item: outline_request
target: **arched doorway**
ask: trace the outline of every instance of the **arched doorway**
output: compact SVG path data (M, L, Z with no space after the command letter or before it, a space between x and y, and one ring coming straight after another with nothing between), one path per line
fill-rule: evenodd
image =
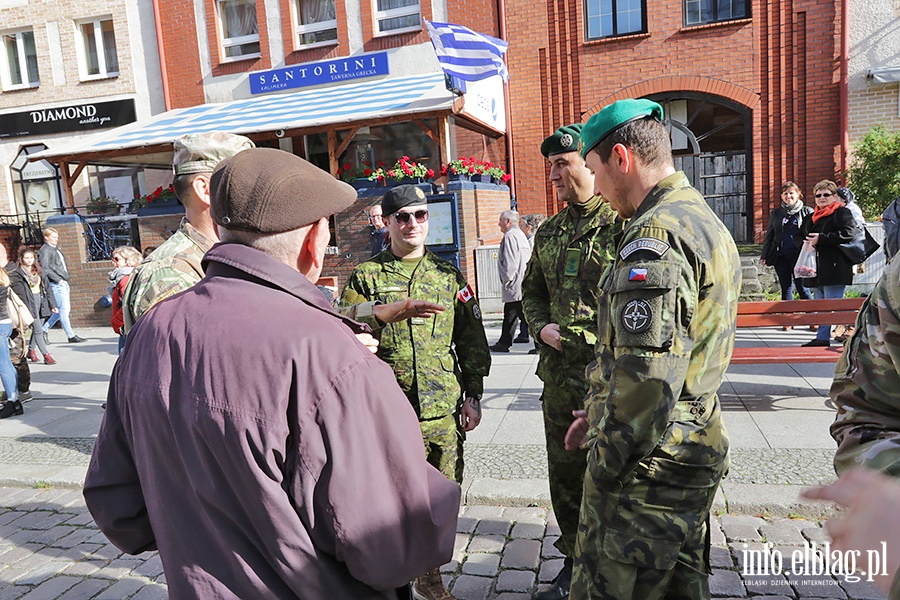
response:
M710 205L732 234L736 242L751 242L753 238L749 188L752 177L751 167L752 119L748 108L723 98L695 92L667 92L649 97L663 105L671 135L676 168L685 172L692 185L702 193Z

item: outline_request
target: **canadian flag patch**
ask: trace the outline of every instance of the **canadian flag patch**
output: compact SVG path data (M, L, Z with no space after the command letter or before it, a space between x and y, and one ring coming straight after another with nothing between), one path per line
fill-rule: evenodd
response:
M466 303L470 300L474 299L475 295L473 289L468 284L458 292L457 297L461 302Z

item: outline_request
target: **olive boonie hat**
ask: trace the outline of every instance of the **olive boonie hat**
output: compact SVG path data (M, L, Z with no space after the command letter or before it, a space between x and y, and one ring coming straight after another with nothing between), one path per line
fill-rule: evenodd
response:
M582 137L581 134L583 125L579 123L561 127L545 139L541 145L540 150L543 156L546 157L562 153L578 151Z
M197 173L211 173L215 169L219 162L232 156L243 150L256 147L254 143L246 137L223 132L211 132L199 134L190 134L175 140L174 145L173 167L176 176Z
M284 232L300 228L347 208L357 200L356 189L290 152L269 148L254 148L241 152L221 162L213 173L210 181L211 199L211 214L215 222L227 229L248 231L266 234Z
M426 195L421 189L413 185L401 185L388 190L381 203L384 217L387 217L397 212L399 209L407 206L427 204Z
M615 102L605 107L591 117L585 125L582 131L582 143L581 154L585 157L589 152L614 131L626 123L639 119L650 117L662 122L663 116L663 107L654 101L643 99L623 99Z

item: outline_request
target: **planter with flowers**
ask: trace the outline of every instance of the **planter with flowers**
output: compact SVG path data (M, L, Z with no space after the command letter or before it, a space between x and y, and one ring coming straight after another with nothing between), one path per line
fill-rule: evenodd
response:
M337 172L337 176L346 182L352 185L356 190L372 187L372 184L369 179L373 172L371 164L365 161L361 165L354 167L349 163L345 163Z
M386 168L384 163L379 163L378 167L372 172L368 179L375 182L381 186L392 186L408 184L424 184L428 186L429 194L432 189L432 185L426 182L434 178L435 172L426 165L412 160L407 156L402 156L391 168Z
M491 183L499 185L507 185L511 178L511 175L507 174L504 168L498 165L491 164L485 169L485 173L491 177Z
M482 168L480 162L471 157L460 157L452 161L442 167L441 174L448 176L449 180L470 180L473 176L482 173Z
M115 198L111 198L106 196L91 196L86 203L86 209L88 214L98 215L109 214L118 214L120 211L120 206Z
M184 207L180 204L174 191L174 186L170 184L167 188L159 187L153 192L145 195L136 197L131 204L131 211L135 213L139 216L146 216L181 213L184 213Z

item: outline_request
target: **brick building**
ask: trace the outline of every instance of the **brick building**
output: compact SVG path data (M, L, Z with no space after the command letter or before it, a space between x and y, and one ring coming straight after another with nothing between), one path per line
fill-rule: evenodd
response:
M608 103L625 97L647 97L661 102L674 123L672 137L677 164L706 196L738 241L762 240L770 210L778 206L780 186L786 180L794 180L807 192L817 180L839 177L842 148L840 121L841 5L833 0L780 0L776 1L648 0L586 0L582 2L555 0L539 5L521 0L507 0L511 110L518 203L521 211L554 213L558 208L547 180L548 168L537 150L542 139L561 124L582 121Z

